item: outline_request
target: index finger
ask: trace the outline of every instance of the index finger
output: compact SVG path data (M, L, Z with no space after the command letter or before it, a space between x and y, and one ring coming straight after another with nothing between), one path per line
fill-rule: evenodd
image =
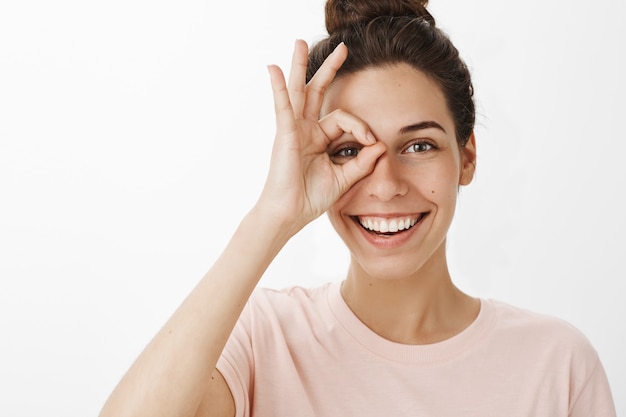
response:
M354 115L343 110L337 109L319 121L319 125L324 133L325 144L328 145L345 134L350 134L356 140L364 145L371 145L377 142L377 141L366 122Z
M328 87L334 79L337 72L347 57L348 49L342 41L325 60L309 82L306 87L306 99L303 114L305 118L316 120L318 119L325 92Z

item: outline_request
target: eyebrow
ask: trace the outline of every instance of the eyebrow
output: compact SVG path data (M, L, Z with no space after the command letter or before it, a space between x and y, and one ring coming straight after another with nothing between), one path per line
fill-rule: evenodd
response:
M446 133L445 129L441 125L434 121L425 121L418 123L414 124L403 127L398 131L400 135L415 131L427 129L432 128L438 129Z

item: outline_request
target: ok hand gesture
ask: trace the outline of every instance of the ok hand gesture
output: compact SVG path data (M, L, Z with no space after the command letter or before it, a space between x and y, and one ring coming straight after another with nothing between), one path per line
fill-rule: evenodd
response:
M385 147L381 142L377 142L366 123L353 115L338 109L320 119L320 113L325 93L347 56L348 50L342 43L331 53L307 85L306 76L308 48L304 41L298 40L295 46L288 86L280 68L273 65L268 67L270 74L276 113L276 133L268 177L258 204L264 206L282 225L293 228L293 234L323 213L344 193L354 184L372 171L377 159L385 152ZM327 152L328 144L347 133L364 146L357 155L342 164L334 164Z

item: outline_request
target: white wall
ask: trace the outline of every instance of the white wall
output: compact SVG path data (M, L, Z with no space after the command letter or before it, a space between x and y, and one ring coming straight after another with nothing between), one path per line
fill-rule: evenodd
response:
M264 179L273 133L273 115L266 63L288 64L295 37L313 41L323 34L322 0L230 2L119 0L105 2L22 0L0 2L0 361L0 416L94 416L132 361L216 257L240 219L256 198ZM451 35L473 71L479 112L478 128L479 163L476 181L462 192L457 218L450 235L450 256L457 283L475 296L492 297L565 318L585 332L599 352L611 381L619 414L626 414L625 308L626 246L621 240L626 231L624 193L626 178L623 167L626 148L623 119L626 107L624 3L568 1L431 0L431 9L441 27ZM274 288L290 284L312 285L341 278L346 266L345 251L324 217L310 225L288 245L261 283Z

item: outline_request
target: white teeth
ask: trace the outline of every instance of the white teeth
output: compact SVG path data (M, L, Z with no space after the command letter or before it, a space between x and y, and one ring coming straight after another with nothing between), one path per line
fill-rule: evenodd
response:
M407 218L396 218L392 219L376 218L359 218L360 225L369 230L381 233L395 233L399 231L406 230L413 226L418 222L418 218L405 217Z

